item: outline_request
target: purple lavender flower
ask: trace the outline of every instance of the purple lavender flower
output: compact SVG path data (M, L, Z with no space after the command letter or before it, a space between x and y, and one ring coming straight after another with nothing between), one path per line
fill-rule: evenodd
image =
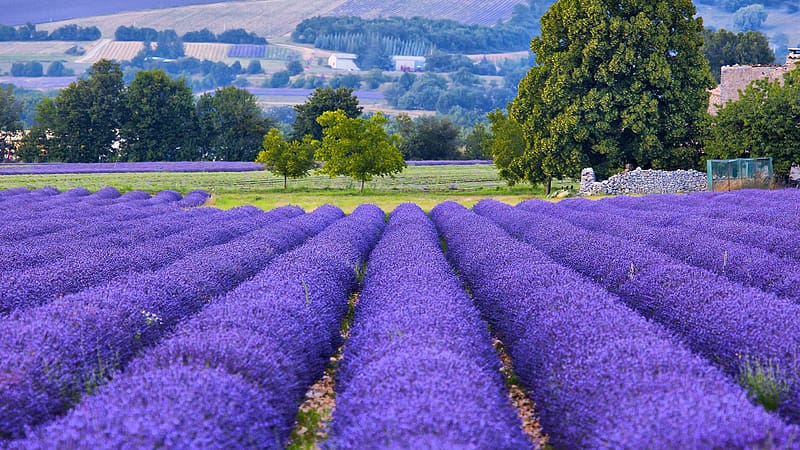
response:
M516 372L529 390L540 412L543 428L555 446L569 448L744 448L789 445L798 431L748 401L745 393L721 372L674 341L667 332L626 308L617 298L570 270L556 263L534 247L513 239L486 218L478 216L453 203L443 203L432 210L433 219L447 243L450 257L469 285L483 314L487 317L510 353ZM494 202L481 202L476 210L521 234L531 227L546 228L553 247L565 248L565 253L587 243L575 239L568 226L562 226L557 233L533 220L527 221L510 207ZM598 248L592 247L586 250L596 255Z
M433 225L417 205L406 204L395 208L383 237L371 254L363 289L360 296L337 383L337 404L332 425L330 449L362 448L365 442L378 442L387 447L412 448L416 443L427 442L443 448L529 448L528 443L505 394L499 370L499 358L492 348L487 327L444 257Z
M173 337L159 344L92 396L88 397L65 417L37 430L28 440L15 443L18 448L87 447L113 448L131 443L138 447L166 446L181 448L281 448L287 439L296 411L305 391L321 373L339 342L339 325L347 309L347 298L357 282L356 273L383 229L383 213L375 206L360 206L349 216L338 221L301 246L276 258L261 272L226 296L216 299L200 313L180 325ZM310 221L307 226L316 228L327 223ZM320 213L329 218L333 208L324 208Z
M142 349L154 345L181 320L203 308L214 298L227 292L259 271L278 254L284 252L323 230L329 224L344 214L336 207L323 207L310 214L279 221L283 214L298 208L290 207L272 214L272 226L266 223L237 239L198 251L160 270L134 274L107 284L56 300L44 306L11 317L0 331L0 372L5 375L0 381L0 437L20 437L26 426L44 422L67 410L86 392L90 392L105 381L113 372L122 368ZM231 222L221 222L222 226L234 226Z

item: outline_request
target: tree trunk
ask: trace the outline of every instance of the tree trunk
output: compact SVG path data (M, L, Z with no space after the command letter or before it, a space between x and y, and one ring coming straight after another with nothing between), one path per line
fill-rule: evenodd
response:
M364 192L364 188L365 182L362 178L361 183L360 192L362 193Z
M287 177L288 179L287 175L284 175L284 189L287 189Z
M551 194L552 182L552 177L548 177L545 184L545 195L548 196Z

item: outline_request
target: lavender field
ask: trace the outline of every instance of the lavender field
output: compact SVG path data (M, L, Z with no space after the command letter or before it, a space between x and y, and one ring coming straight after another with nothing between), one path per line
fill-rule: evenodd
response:
M210 196L205 192L130 192L15 188L0 191L0 259L5 276L0 288L0 449L87 448L285 448L298 428L298 411L323 377L329 376L332 401L315 445L335 449L378 448L800 448L800 293L800 190L746 191L550 202L531 200L513 206L485 199L470 209L452 202L439 203L429 214L409 202L387 214L376 206L364 203L349 214L329 204L309 211L291 205L266 211L248 205L225 211L203 206ZM510 377L534 406L531 412L509 397Z

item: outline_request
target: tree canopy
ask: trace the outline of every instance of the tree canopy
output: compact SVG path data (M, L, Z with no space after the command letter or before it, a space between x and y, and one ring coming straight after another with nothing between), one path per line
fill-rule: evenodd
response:
M268 128L269 123L260 110L253 95L247 91L233 86L223 88L218 89L212 94L204 94L198 99L196 108L197 112L200 138L198 143L203 159L234 161L253 161L261 148L262 139Z
M402 154L397 147L398 139L396 135L389 135L384 127L388 120L379 112L368 119L347 116L343 110L325 111L317 120L323 128L323 139L315 157L324 163L319 171L333 177L340 175L349 176L360 182L360 189L363 193L365 182L372 180L374 176L393 175L402 171L406 167Z
M272 128L263 139L263 148L256 158L256 162L264 164L267 170L284 178L284 189L287 189L287 178L304 178L315 165L315 151L319 145L319 141L315 141L310 135L306 135L302 141L296 141L288 142L278 129Z
M0 153L2 157L1 161L9 157L10 150L12 146L10 138L22 130L23 125L20 119L21 105L14 97L13 90L11 85L6 85L4 89L1 85L0 88Z
M397 118L401 139L399 147L405 159L410 160L446 160L459 158L460 130L447 118L438 118L434 116L423 116L413 119L404 114Z
M622 3L605 0L558 0L542 17L542 34L530 43L538 65L532 68L520 84L519 92L510 109L511 118L522 127L527 147L520 166L527 172L524 178L531 180L563 176L578 176L582 167L594 167L599 174L604 175L629 163L647 168L674 168L678 163L672 151L676 148L693 145L698 133L698 124L708 104L708 90L712 85L708 64L701 51L703 27L691 0L630 0Z
M133 161L176 161L201 159L196 149L196 133L197 125L193 93L183 80L173 80L164 72L160 70L139 71L127 90L126 101L128 116L122 128L122 134L125 140L122 155L122 160Z
M293 127L292 140L301 140L306 135L310 135L316 140L323 140L322 125L316 121L324 112L340 110L349 118L355 118L360 116L363 109L359 104L358 98L353 95L353 88L317 88L311 95L305 103L294 106L297 114Z
M705 153L708 159L727 159L743 157L772 157L775 174L786 178L792 163L800 162L800 135L797 131L800 123L800 71L795 70L787 73L784 77L783 84L779 81L759 80L748 86L737 101L727 103L718 112L716 116L710 118L710 124L705 142Z
M766 37L761 32L753 31L734 33L724 29L716 31L704 29L703 52L709 63L712 75L716 81L720 81L721 67L726 65L769 64L775 62L775 56Z

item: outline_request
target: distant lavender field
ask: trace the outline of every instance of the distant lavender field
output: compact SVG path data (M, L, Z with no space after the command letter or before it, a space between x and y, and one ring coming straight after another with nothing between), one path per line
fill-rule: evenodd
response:
M27 23L40 23L100 15L113 14L121 12L205 4L225 2L225 0L140 0L136 1L126 0L107 0L100 2L93 0L74 0L67 2L60 0L35 0L23 2L16 0L0 0L0 9L3 13L0 23L7 25L19 25Z
M494 162L491 160L433 160L429 161L406 161L407 166L435 166L458 165L464 165L487 164L491 164Z
M12 84L17 87L25 89L47 91L62 89L78 79L74 76L62 77L18 77L2 76L0 79L0 84Z
M100 173L164 172L239 172L264 170L262 166L253 162L135 162L133 163L52 163L30 164L22 163L0 164L0 175L43 174Z

